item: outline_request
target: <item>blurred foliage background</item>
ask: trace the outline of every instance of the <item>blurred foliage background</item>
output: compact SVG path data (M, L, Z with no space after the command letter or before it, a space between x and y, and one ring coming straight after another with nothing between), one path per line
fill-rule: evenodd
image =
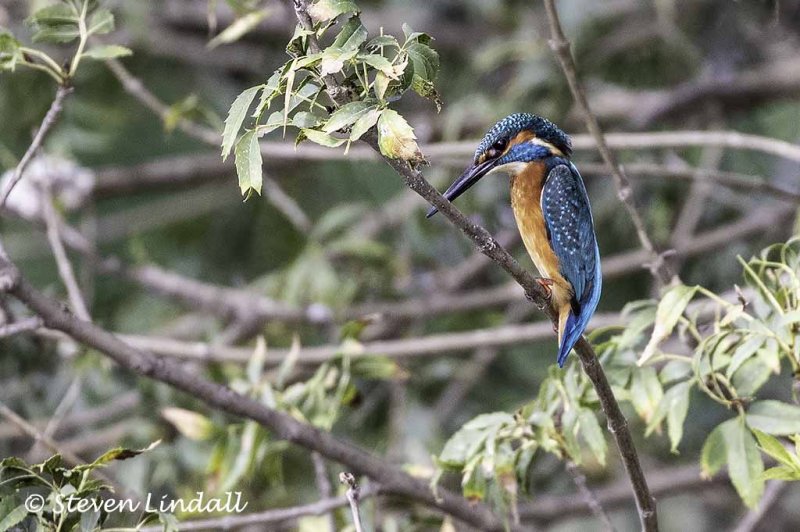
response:
M118 256L130 269L104 268L80 253L72 255L95 322L123 334L242 346L253 352L256 336L266 339L266 361L287 353L295 338L302 346L339 345L348 336L359 336L358 350L376 341L407 340L392 357L347 369L332 361L336 381L312 401L291 386L325 379L325 372L310 364L289 367L275 388L317 422L397 463L431 474L432 457L464 422L484 412L511 411L533 398L555 359L555 339L548 334L530 335L476 349L468 342L440 350L411 349L413 339L541 320L503 275L442 219L424 220L425 206L384 163L341 157L341 147L327 159L303 155L308 143L263 162L265 173L291 200L273 192L241 202L232 164L222 164L218 151L175 127L185 117L219 130L232 100L245 88L264 81L287 59L285 48L296 22L288 1L159 0L151 2L107 2L118 23L110 39L134 50L122 64L170 109L159 118L131 96L102 62L83 64L63 116L46 143L46 154L90 170L95 180L74 208L61 198L62 215L106 256ZM732 130L797 143L800 139L800 2L793 0L608 1L564 0L558 4L592 107L607 131ZM146 454L112 467L109 472L132 490L178 496L225 486L245 491L252 511L313 501L320 498L310 455L201 406L181 394L118 370L104 357L65 341L25 335L0 340L0 401L44 429L57 413L49 434L87 460L118 444L141 448L160 437L165 443ZM413 127L421 145L479 138L490 124L512 112L527 111L546 116L571 133L583 133L583 124L549 47L546 17L538 1L361 1L362 19L371 34L402 35L401 22L432 35L442 63L436 86L444 103L442 110L414 95L395 104ZM749 256L796 233L800 164L751 150L700 147L620 149L652 235L661 246L678 250L672 259L684 282L724 293L743 281L736 255ZM672 454L666 434L643 435L646 424L627 412L650 483L678 486L658 495L662 530L715 530L735 524L745 509L728 482L677 482L675 474L696 471L699 451L709 431L728 416L724 408L699 395L693 400L679 454ZM611 324L626 302L657 295L640 256L633 227L620 209L612 183L593 150L580 150L575 158L588 186L607 276L599 312ZM53 98L53 83L40 73L23 69L0 76L0 170L13 169ZM204 306L136 277L147 266L266 297L303 311L306 318L243 323L222 307ZM601 527L583 511L567 512L546 504L576 489L558 461L546 458L536 462L529 496L536 521L549 530L583 530ZM31 279L54 295L64 295L43 231L24 220L5 217L0 221L5 248ZM531 266L516 233L504 179L483 181L459 206L508 245L526 268ZM437 517L383 501L370 508L375 529L425 529L441 526ZM5 0L0 5L0 24L27 42L31 32L22 21L45 2ZM431 156L426 176L441 188L469 162L469 149ZM0 454L42 459L47 453L7 422L0 424ZM770 511L769 528L789 529L800 521L800 490L789 488ZM254 385L243 364L194 360L185 363L221 382ZM607 466L583 464L591 486L607 493L628 485L612 452ZM242 15L263 12L254 27L233 43L207 44ZM632 505L624 498L607 506L620 531L637 527ZM761 396L791 401L789 377L771 379ZM321 521L308 518L284 526L316 531ZM341 330L348 320L366 317L363 331ZM483 298L478 305L447 303L472 295ZM724 176L740 183L733 187L701 175ZM170 406L200 412L202 421L173 410ZM70 57L56 46L50 53L60 60ZM4 302L6 317L22 309ZM284 142L278 129L265 140ZM412 311L393 313L404 300ZM457 477L442 480L457 487Z

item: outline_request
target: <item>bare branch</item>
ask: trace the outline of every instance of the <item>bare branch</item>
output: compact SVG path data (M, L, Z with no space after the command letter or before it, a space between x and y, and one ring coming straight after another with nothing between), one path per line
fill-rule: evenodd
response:
M330 499L333 495L333 489L329 478L325 461L323 457L316 451L312 451L311 456L314 468L316 484L320 495L322 499ZM331 512L326 514L328 528L329 532L336 532L336 523L334 514Z
M632 189L623 169L617 162L607 143L597 120L590 108L583 89L578 78L573 57L570 50L570 44L563 32L555 5L555 0L545 0L545 6L550 25L551 38L550 44L563 70L574 99L581 111L588 130L594 139L604 161L612 170L618 196L633 223L642 246L649 254L649 266L652 273L662 285L666 285L672 280L673 274L662 256L656 249L648 234L645 224L638 210Z
M346 472L342 472L339 476L340 483L348 486L346 497L350 505L354 527L356 532L363 532L363 528L359 509L360 489L356 482L355 477L353 474Z
M73 310L78 317L85 321L90 321L91 317L77 281L72 267L63 244L61 236L61 229L62 223L58 214L55 210L53 196L48 183L41 187L42 194L43 214L47 230L47 237L56 262L59 274L67 290L68 297Z
M18 334L35 331L42 326L42 320L37 316L27 318L0 326L0 339L10 337Z
M615 529L602 505L595 495L588 487L585 476L573 461L568 460L565 467L572 478L580 494L590 509L592 513L602 524L606 532L614 532Z
M25 169L35 154L41 146L46 136L58 119L62 111L64 99L71 93L73 89L66 85L59 85L56 91L55 97L31 143L13 173L10 180L6 183L0 197L0 210L4 207L8 197L16 185L22 177Z

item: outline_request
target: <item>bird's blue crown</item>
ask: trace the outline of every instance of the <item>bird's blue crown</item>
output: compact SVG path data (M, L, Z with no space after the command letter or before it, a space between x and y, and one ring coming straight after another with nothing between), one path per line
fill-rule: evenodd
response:
M520 132L527 131L532 133L538 138L552 145L562 152L565 156L569 157L572 151L571 138L552 122L542 117L528 113L515 113L497 122L485 135L475 152L475 161L483 154L499 141L503 139L507 142L515 138Z

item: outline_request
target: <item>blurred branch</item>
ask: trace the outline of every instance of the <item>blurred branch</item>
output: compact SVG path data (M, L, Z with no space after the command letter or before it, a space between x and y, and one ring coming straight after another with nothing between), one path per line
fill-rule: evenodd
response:
M680 167L670 164L631 163L624 166L629 176L638 176L652 178L674 178L691 181L705 181L724 185L732 188L762 192L783 199L796 202L800 201L800 190L789 190L768 182L764 177L723 171L715 169L692 167ZM608 174L609 170L604 164L582 163L579 169L584 176L603 176ZM713 149L721 146L708 146Z
M568 460L565 466L567 471L572 478L580 494L590 509L592 513L603 526L606 532L614 532L615 529L601 503L587 485L586 478L577 465L572 460Z
M350 353L351 358L371 354L398 359L433 356L485 347L498 347L551 339L553 335L552 325L547 320L523 325L504 325L492 328L450 333L445 333L405 339L375 341L362 344L357 353ZM252 348L226 346L213 343L189 342L153 336L118 335L128 344L161 356L204 362L225 362L245 364L252 358ZM338 343L320 346L302 347L298 355L297 364L316 365L331 360L343 351ZM596 314L590 325L594 328L621 324L619 314ZM265 364L268 368L279 365L292 350L283 348L271 348ZM43 331L42 335L47 336L51 334Z
M249 526L255 526L279 523L298 519L302 517L314 515L319 516L349 505L349 501L346 496L335 497L323 499L313 503L287 508L273 509L262 512L242 515L232 515L216 518L180 522L180 531L213 530L226 530ZM380 490L368 486L361 491L360 496L362 500L378 495ZM139 527L138 532L162 532L164 526Z
M101 405L65 416L54 435L59 436L77 430L85 431L97 423L108 421L122 415L128 413L139 405L141 401L138 391L131 391L111 398ZM7 439L18 433L15 429L8 425L0 424L0 439ZM30 422L37 430L42 431L49 421L45 419ZM41 322L39 316L35 318Z
M4 207L7 199L13 189L22 177L25 169L41 146L46 136L58 119L62 111L64 99L74 90L69 86L65 85L59 85L54 98L33 139L14 171L9 181L5 182L3 190L0 196L0 210Z
M569 43L563 32L555 5L555 0L545 0L545 6L550 25L551 38L550 44L564 72L572 95L583 115L587 128L591 134L604 161L612 170L618 197L623 204L634 226L642 247L648 252L648 268L663 287L671 282L673 274L663 255L657 251L648 233L644 222L639 212L632 189L623 169L617 162L606 141L597 119L590 109L584 90L579 81ZM643 529L656 530L658 526L654 501L642 499L638 500Z
M503 530L503 524L486 506L471 504L461 497L440 488L436 498L425 482L412 477L356 446L340 441L329 433L298 421L288 414L268 408L258 401L239 394L224 386L208 381L168 360L155 357L149 353L130 346L114 335L89 322L80 321L64 310L58 302L48 298L35 289L22 275L14 265L3 258L0 262L0 279L4 279L3 288L41 316L46 326L66 333L77 341L97 349L133 373L159 381L181 390L211 406L235 416L249 418L272 430L277 437L319 452L323 455L375 480L389 493L393 493L438 509L482 529L491 530Z
M727 486L729 482L728 475L718 475L709 480L702 479L700 470L696 465L678 467L672 466L664 469L652 471L649 475L651 488L653 495L664 497L674 494L685 495L691 492ZM590 514L591 509L587 501L578 495L560 496L539 494L533 502L520 506L520 515L523 521L528 520L544 523L554 522ZM594 494L598 502L607 510L623 507L629 504L629 486L627 481L617 481L609 486L601 487L594 490Z
M800 93L800 61L796 58L772 60L763 66L724 77L714 76L688 81L669 90L645 91L633 91L616 89L600 94L592 100L600 116L610 118L626 117L635 128L646 128L665 120L672 121L678 120L711 104L719 104L723 109L740 108L751 108L765 101L796 96Z
M55 209L53 195L48 183L41 186L43 215L46 226L46 234L57 265L59 275L64 283L72 309L77 317L85 321L90 321L91 317L77 281L72 267L61 239L61 231L62 222Z
M66 462L73 466L84 465L86 462L69 449L63 447L50 437L43 434L36 428L19 415L0 401L0 415L37 443L41 443L53 452L62 456ZM128 493L127 489L123 487L110 477L98 469L95 469L90 472L95 477L102 480L115 488L118 494Z
M163 123L170 115L170 108L160 100L143 84L141 80L132 75L118 59L107 59L105 63L127 92L160 118ZM281 212L302 232L307 232L310 228L310 223L308 218L297 203L287 194L280 187L269 175L263 175L265 187L265 199ZM177 128L191 137L211 146L218 147L221 143L221 133L186 118L180 118L177 123Z
M788 491L791 485L791 482L777 481L773 481L768 483L764 494L758 503L758 507L747 512L731 531L734 532L752 532L758 529L763 519L768 516L773 508Z
M328 476L327 467L324 459L317 451L312 451L311 456L314 469L316 485L322 499L331 499L333 496L333 490L332 485ZM326 514L326 518L329 532L336 532L336 523L334 514L331 512Z
M34 331L38 329L42 326L42 320L37 316L21 319L17 321L0 326L0 339L10 337L19 334Z

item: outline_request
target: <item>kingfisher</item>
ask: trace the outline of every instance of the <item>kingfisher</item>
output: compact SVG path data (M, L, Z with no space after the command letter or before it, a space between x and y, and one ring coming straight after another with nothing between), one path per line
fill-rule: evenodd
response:
M511 203L517 225L527 251L542 277L538 279L557 312L558 364L562 368L569 353L584 331L599 302L602 281L599 252L588 195L580 174L571 160L572 146L570 137L549 120L530 113L515 113L501 120L486 133L475 152L473 162L450 186L442 195L452 202L487 174L502 173L509 175ZM438 211L434 206L427 214L428 219Z

